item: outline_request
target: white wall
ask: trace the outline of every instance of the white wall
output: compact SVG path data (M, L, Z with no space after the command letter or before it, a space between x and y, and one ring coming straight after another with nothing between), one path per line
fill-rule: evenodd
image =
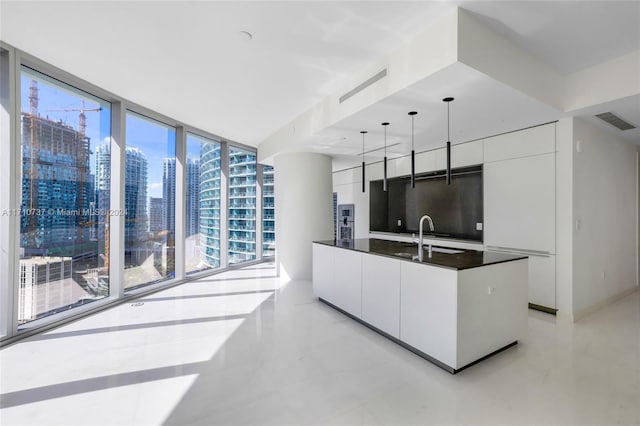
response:
M556 286L558 317L576 320L595 309L637 288L638 281L640 225L638 189L640 185L638 149L631 144L586 122L572 118L564 118L556 124ZM356 211L355 236L359 238L375 237L404 239L397 235L369 234L369 186L367 181L365 194L361 192L361 170L357 168L333 173L333 189L338 193L338 203L354 203ZM436 150L416 155L416 168L418 173L437 169L439 165L436 160L440 150ZM409 174L409 162L407 157L389 161L389 177ZM381 164L367 166L366 181L381 179ZM484 161L472 156L465 163L478 164ZM581 151L577 153L576 144L579 139ZM579 219L580 229L575 229ZM470 153L474 149L464 149Z
M333 240L332 203L332 181L331 158L325 155L312 153L283 153L274 157L274 180L276 219L276 238L277 262L280 273L292 279L311 281L312 271L312 240Z
M573 283L573 312L576 319L603 304L636 288L638 284L637 273L638 258L637 253L638 223L637 212L638 179L637 174L637 148L630 143L615 137L612 133L603 131L590 123L574 118L573 145L573 263L572 267Z
M572 287L573 279L572 271L573 251L573 145L574 118L566 118L558 121L556 128L556 251L556 288L558 316L573 321Z

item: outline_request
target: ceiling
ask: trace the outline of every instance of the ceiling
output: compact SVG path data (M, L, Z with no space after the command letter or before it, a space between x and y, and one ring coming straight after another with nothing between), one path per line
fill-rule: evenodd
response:
M417 152L443 147L447 139L447 106L442 100L446 97L455 97L450 106L450 139L453 145L481 138L553 121L558 118L558 111L515 90L461 63L456 63L431 76L372 105L320 132L307 142L313 151L330 152L334 158L334 170L355 165L361 161L362 141L360 130L366 129L365 141L366 163L384 158L384 129L381 122L389 122L387 129L387 144L392 146L387 149L387 156L391 158L407 155L411 150L411 119L408 113L411 109L419 112L414 117L414 147Z
M24 2L0 0L0 39L94 84L145 107L223 137L255 146L326 96L344 89L353 76L410 40L431 22L458 4L475 14L480 20L564 75L640 49L640 2L583 2L425 1L289 2L159 1ZM401 92L313 136L314 149L337 156L355 153L356 141L344 142L347 134L372 123L391 120L390 143L408 142L407 104L425 112L416 117L416 133L424 147L441 143L445 137L443 95L462 99L452 104L452 141L468 140L558 118L563 114L460 65ZM640 126L640 99L611 103L611 108L624 108L624 117ZM370 134L371 146L381 145L380 135ZM254 38L248 42L239 31L250 31ZM592 111L580 111L587 117Z
M335 90L356 72L411 39L432 19L450 6L440 2L355 2L129 1L20 2L2 1L0 5L0 36L4 41L129 100L181 121L229 139L255 146L279 128ZM240 31L249 31L254 36L250 42L240 35Z

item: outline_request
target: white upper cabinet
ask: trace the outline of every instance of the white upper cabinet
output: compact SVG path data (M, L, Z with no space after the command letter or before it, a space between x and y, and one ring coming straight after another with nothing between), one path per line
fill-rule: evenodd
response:
M367 164L365 168L365 177L366 181L381 180L384 176L384 167L383 162L378 162L371 164ZM387 173L389 177L389 160L388 162L388 168ZM360 173L362 173L360 167L359 169Z
M436 170L436 151L429 151L427 152L417 153L415 156L415 163L416 173L423 173ZM393 164L393 168L388 169L388 177L406 176L411 174L411 157L409 151L409 155L394 159L389 162Z
M490 162L555 152L555 123L548 124L488 138L484 139L484 163Z
M553 153L484 164L484 246L500 247L519 250L532 250L555 254L555 153Z
M415 165L416 173L423 173L432 171L437 170L437 166L436 162L437 156L437 151L428 151L426 152L418 153L415 157ZM410 172L410 156L409 158L409 174Z
M483 163L483 140L476 140L478 141L469 142L451 146L451 167L455 168L481 164ZM436 169L439 170L446 169L446 148L436 150Z

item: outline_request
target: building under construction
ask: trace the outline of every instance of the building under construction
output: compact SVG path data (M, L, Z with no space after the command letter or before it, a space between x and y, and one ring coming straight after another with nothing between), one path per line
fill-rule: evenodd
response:
M93 200L92 179L90 172L90 139L63 122L22 112L22 185L21 246L27 255L45 255L48 249L76 244L89 241L91 236L88 224L90 218L85 214L89 209Z

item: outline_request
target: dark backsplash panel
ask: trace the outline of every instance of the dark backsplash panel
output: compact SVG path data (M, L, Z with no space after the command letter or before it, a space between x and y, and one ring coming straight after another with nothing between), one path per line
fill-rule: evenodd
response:
M476 225L483 222L483 183L482 166L453 169L451 186L446 185L444 171L421 174L416 176L416 186L412 189L409 176L388 179L388 192L383 191L382 180L370 181L370 231L401 233L418 233L419 218L425 214L429 215L434 223L435 232L431 233L425 228L425 233L439 237L478 241L483 240L483 231L477 231Z

